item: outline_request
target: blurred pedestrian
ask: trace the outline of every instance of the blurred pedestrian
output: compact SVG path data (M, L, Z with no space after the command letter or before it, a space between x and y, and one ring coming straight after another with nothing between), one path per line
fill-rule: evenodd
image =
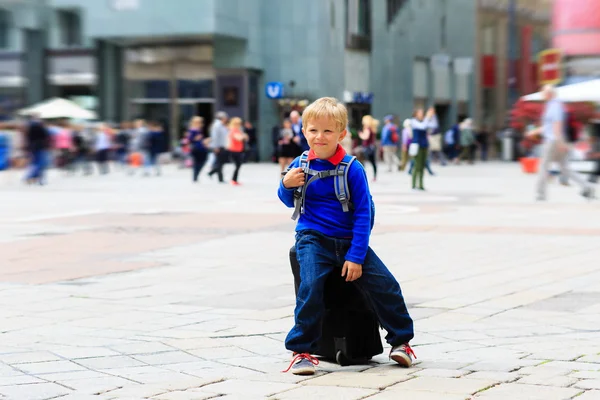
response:
M382 130L381 137L381 145L383 149L383 158L388 167L388 172L392 172L392 169L397 169L401 164L397 154L398 150L398 146L400 139L397 126L393 123L394 115L388 115L383 118L385 124Z
M235 117L231 119L229 126L229 131L228 135L227 148L235 167L231 182L232 185L236 186L240 185L239 180L239 172L244 160L244 152L245 146L249 139L249 135L242 131L242 122L241 118Z
M226 148L228 135L229 134L227 126L228 117L227 113L221 111L216 114L215 120L212 125L210 134L211 138L211 144L212 150L215 155L214 163L208 175L211 177L215 174L217 174L219 183L224 183L223 172L223 167L228 159L228 153Z
M193 182L197 182L199 175L207 160L208 154L207 147L209 140L205 135L204 124L204 118L197 116L191 119L188 130L186 140L190 148L190 152L192 159Z
M563 103L556 99L555 88L550 85L546 85L542 90L542 94L546 103L542 117L542 125L540 128L531 130L528 134L530 136L541 135L543 138L542 158L540 163L539 174L536 191L538 201L546 200L547 193L548 173L551 163L558 162L560 166L562 176L568 179L575 181L582 189L581 195L585 198L594 198L594 189L589 185L577 174L571 170L568 161L569 146L565 134L565 111Z

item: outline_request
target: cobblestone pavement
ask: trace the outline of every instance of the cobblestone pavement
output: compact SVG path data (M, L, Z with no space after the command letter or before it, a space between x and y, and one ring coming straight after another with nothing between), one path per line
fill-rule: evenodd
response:
M517 165L492 164L439 168L437 177L426 177L427 193L410 192L408 175L383 171L373 190L379 213L371 244L400 281L416 325L414 348L418 358L415 368L401 369L387 361L388 347L368 365L342 367L322 361L316 377L298 377L280 372L291 359L282 342L292 323L294 296L287 251L293 240L291 213L276 199L277 166L245 165L240 173L245 186L220 185L203 176L201 184L191 185L189 172L168 167L162 177L128 176L121 172L101 177L65 177L53 171L48 187L25 187L14 172L0 172L0 399L153 399L157 400L230 399L451 399L600 399L600 202L584 202L573 188L551 184L548 203L533 202L534 177L520 173Z

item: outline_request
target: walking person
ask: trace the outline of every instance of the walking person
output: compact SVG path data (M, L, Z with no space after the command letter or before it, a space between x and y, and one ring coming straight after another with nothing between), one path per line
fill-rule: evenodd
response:
M215 161L208 175L212 178L213 174L217 174L219 183L224 183L223 172L223 167L229 157L226 149L228 134L228 129L226 125L228 118L227 113L221 111L216 114L215 119L211 128L211 145L213 152L215 155Z
M292 122L288 119L283 120L283 127L280 131L278 143L277 142L278 150L278 161L282 172L287 168L299 152L299 147L293 139L295 135L292 128Z
M248 135L249 139L246 148L247 160L254 162L258 162L259 158L257 138L257 134L256 129L250 121L246 120L244 123L244 132Z
M240 184L238 180L239 176L239 172L244 160L244 154L245 146L249 139L249 135L242 130L242 119L238 117L231 118L229 125L229 131L227 145L227 149L235 166L235 169L232 177L231 184L238 187Z
M383 149L383 158L388 167L388 172L392 172L392 169L397 169L401 164L397 154L398 150L398 144L400 140L397 126L393 122L394 117L391 115L387 115L384 119L385 124L382 130L381 137L381 145Z
M294 110L290 113L289 118L292 125L292 129L295 135L294 140L298 147L298 156L303 152L308 150L309 146L306 138L302 130L303 126L299 111Z
M205 137L204 130L204 120L201 116L196 116L191 119L186 140L191 150L193 177L193 182L197 182L199 175L207 160L208 155L207 146L209 139Z
M362 142L363 157L368 160L372 164L374 176L372 181L375 182L377 177L377 164L376 159L377 155L376 140L376 127L378 127L379 122L369 115L365 115L362 119L362 129L358 135Z
M458 158L457 164L459 164L461 160L466 159L469 164L474 164L475 158L476 143L476 139L473 128L471 119L467 117L463 122L460 127L460 145L462 149L461 153Z
M90 128L85 128L81 126L75 129L73 139L74 154L73 167L73 172L81 167L84 175L90 175L92 172L92 168L90 164L90 148L88 136L87 134Z
M48 154L51 144L51 136L49 131L37 115L34 115L31 120L26 129L26 135L27 141L26 145L30 160L30 168L28 173L25 178L26 183L30 184L37 183L41 185L46 183L44 174L48 164L49 155Z
M161 176L161 171L159 159L160 154L164 152L166 148L166 139L162 124L156 121L154 121L149 124L149 131L147 135L147 149L148 159L145 165L145 169L144 176L149 176L152 168L154 168L155 176Z
M401 163L399 167L399 171L404 171L408 162L409 158L408 152L408 148L412 140L412 136L411 119L404 119L403 126L401 142Z
M528 136L538 135L541 134L543 138L543 147L538 180L536 189L538 201L546 200L547 196L548 171L552 162L558 162L562 176L575 182L582 188L581 195L585 198L594 198L594 189L584 181L579 175L572 171L568 163L569 146L565 134L565 111L563 103L556 99L555 88L550 85L546 85L542 90L543 97L546 103L542 117L542 127L529 131Z
M121 169L128 169L128 157L130 152L131 134L130 124L127 122L122 122L119 130L115 138L115 142L116 148L115 150L117 162Z
M425 115L423 109L417 109L415 113L414 117L411 121L411 126L413 134L412 140L409 149L409 155L415 159L415 166L412 175L412 186L413 190L425 190L423 183L424 174L428 153L428 146L427 129L436 129L438 126L437 119L435 114L435 110L432 106Z
M129 174L133 175L134 171L139 167L144 167L149 159L148 147L149 137L149 131L145 120L139 119L135 121L130 142L131 156L136 152L136 156L141 157L141 162L136 164L137 163L131 162L130 165Z
M68 173L72 171L73 151L73 132L70 125L66 122L60 124L61 128L54 137L54 146L58 153L57 156L57 164L59 168Z
M109 173L109 159L111 147L112 147L111 138L108 125L103 123L98 126L96 131L95 142L95 147L96 161L98 165L99 174L104 175Z

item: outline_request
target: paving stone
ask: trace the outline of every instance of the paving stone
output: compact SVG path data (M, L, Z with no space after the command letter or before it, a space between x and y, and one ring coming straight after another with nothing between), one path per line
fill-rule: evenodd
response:
M504 382L509 382L517 380L520 377L519 372L508 372L486 371L478 371L467 375L469 379L480 379L489 381Z
M41 383L37 384L30 384L7 386L2 387L1 393L9 399L14 399L41 400L45 400L65 395L70 394L72 391L62 386L52 383Z
M138 354L131 357L142 362L146 364L153 365L160 365L177 364L191 362L196 362L201 361L201 359L185 352L179 351L170 351L166 352L151 354Z
M203 400L207 399L214 398L215 394L209 394L191 391L175 391L163 394L152 397L153 400Z
M388 390L397 390L402 391L406 390L421 391L433 391L439 393L444 393L465 395L472 394L478 391L487 388L499 382L495 381L489 381L477 379L459 378L418 377L395 385L388 388Z
M520 369L524 366L528 365L533 365L537 364L537 361L527 360L516 360L512 361L484 361L475 363L470 365L464 368L470 371L485 371L508 372L512 372Z
M83 371L86 369L82 366L70 361L48 361L46 362L40 362L34 363L20 364L16 367L21 370L27 373L35 375L47 374L56 373L66 372Z
M584 389L595 389L600 390L600 379L583 379L585 380L581 380L573 386L579 388Z
M542 385L547 386L568 387L578 382L578 379L566 376L560 376L550 377L543 375L529 375L525 376L517 381L518 383L523 384Z
M475 398L484 400L495 400L517 398L532 400L559 400L570 399L583 391L579 389L565 388L549 387L534 385L528 385L516 383L507 383L493 387L478 394Z
M332 386L353 387L371 389L382 389L411 378L410 376L389 374L374 374L376 373L365 374L350 372L334 372L303 382L303 384L310 386Z
M532 375L549 377L557 377L564 376L570 373L572 370L568 369L563 366L562 367L548 366L548 364L544 364L537 366L525 367L518 370L518 374L525 375Z
M57 356L49 352L17 352L19 353L5 354L0 354L0 361L6 364L12 365L16 364L31 363L35 363L51 361L60 361L61 359Z
M449 378L455 378L460 377L468 373L468 371L462 370L441 369L437 369L431 368L433 369L425 369L414 373L411 375L418 376L436 377Z
M24 375L6 376L0 376L0 387L5 386L10 386L27 384L42 383L47 382L45 381L30 375ZM0 392L1 394L1 387Z
M78 363L88 368L96 370L103 370L120 368L129 367L133 367L147 365L143 362L132 358L127 356L114 356L112 357L104 357L90 358L77 360Z
M600 371L600 363L573 362L557 361L552 361L542 366L547 367L545 368L552 367L557 368L568 369L572 371L580 371L584 370L591 371Z
M79 379L66 381L62 384L84 394L101 394L120 388L131 386L139 386L139 384L119 377L106 376L106 377L89 378L85 379Z
M600 380L600 371L577 371L569 374L569 376L579 379L587 379Z
M576 397L577 400L600 400L600 390L589 390L591 391L587 391L581 395Z
M99 347L62 347L60 348L53 348L51 353L57 354L62 357L68 359L74 360L88 358L115 356L120 354L107 348Z
M329 387L305 386L287 391L282 391L267 398L274 400L303 400L313 398L319 398L335 400L357 400L362 399L377 393L377 390L345 387Z
M367 399L372 400L395 400L399 399L422 400L465 400L470 398L470 396L437 392L414 391L408 390L400 392L396 390L385 390Z
M209 393L229 395L236 395L240 396L244 395L253 396L261 396L266 397L295 388L293 384L276 383L251 381L245 380L227 380L222 382L207 385L198 390L203 393Z

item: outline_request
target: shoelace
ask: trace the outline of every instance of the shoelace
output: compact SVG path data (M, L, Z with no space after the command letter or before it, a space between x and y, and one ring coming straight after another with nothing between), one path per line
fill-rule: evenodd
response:
M404 352L410 356L411 356L415 359L417 359L417 357L413 350L409 344L405 344L401 346L401 348L403 347Z
M316 358L307 353L298 353L300 354L295 354L295 356L286 370L282 371L284 373L288 372L294 364L297 361L301 359L305 359L311 362L315 366L319 364L319 360Z
M417 359L417 357L413 350L409 344L407 344L406 343L405 348L406 353L413 357L415 359Z

